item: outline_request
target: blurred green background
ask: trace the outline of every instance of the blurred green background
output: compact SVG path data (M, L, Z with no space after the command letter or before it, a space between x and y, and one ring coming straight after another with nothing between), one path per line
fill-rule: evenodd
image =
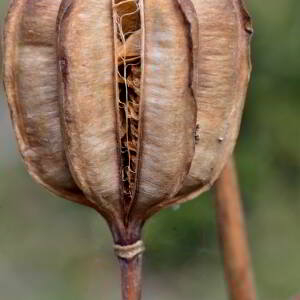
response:
M270 300L287 300L300 293L300 105L300 0L248 0L248 6L252 14L256 33L253 40L253 73L239 141L236 150L236 155L248 227L259 299ZM2 89L0 91L0 299L11 300L71 300L120 299L118 266L112 250L112 239L104 221L94 211L68 202L53 196L34 182L25 171L17 151L6 102ZM213 193L211 192L178 208L163 211L148 222L144 234L147 250L144 271L144 300L206 299L223 300L227 299L221 258L217 239ZM0 19L2 24L7 8L7 0L0 0Z

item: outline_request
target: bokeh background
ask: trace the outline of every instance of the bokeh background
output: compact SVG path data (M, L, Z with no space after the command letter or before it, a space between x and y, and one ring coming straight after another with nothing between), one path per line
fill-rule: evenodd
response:
M300 293L300 98L300 0L248 0L248 6L252 14L256 33L253 40L253 74L240 136L235 155L239 172L259 299L270 300L287 300ZM112 250L112 239L104 221L92 210L67 202L52 195L35 183L26 172L18 154L5 97L1 87L0 95L0 299L9 300L69 300L120 299L118 266ZM166 210L155 216L146 226L144 235L147 248L144 271L144 300L206 299L223 300L227 299L222 263L217 238L213 192L210 192L182 206ZM8 5L6 0L0 0L0 16L1 26Z

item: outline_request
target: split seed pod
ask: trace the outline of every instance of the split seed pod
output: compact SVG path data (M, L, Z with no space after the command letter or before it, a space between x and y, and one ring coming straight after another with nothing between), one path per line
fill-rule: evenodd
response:
M13 0L6 23L4 42L4 79L13 121L22 156L31 175L51 191L70 200L95 208L105 217L112 231L122 266L129 272L127 260L139 264L143 247L140 241L141 229L145 221L156 212L163 208L192 199L208 189L218 177L233 150L238 134L251 67L249 59L249 42L252 31L251 22L241 0L62 0Z

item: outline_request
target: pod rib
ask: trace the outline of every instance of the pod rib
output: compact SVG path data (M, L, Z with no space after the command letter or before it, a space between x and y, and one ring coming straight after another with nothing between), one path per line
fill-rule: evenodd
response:
M57 86L56 55L56 33L55 28L57 12L60 4L59 0L34 1L22 0L14 0L10 7L6 21L4 32L4 81L13 123L20 151L28 171L36 181L57 195L82 204L93 206L84 196L73 180L69 171L65 156L60 128Z
M62 77L61 84L61 101L62 119L66 152L72 174L87 197L96 203L102 214L108 218L116 218L121 219L119 173L120 175L120 166L118 158L117 129L114 98L114 81L113 32L111 0L74 0L68 8L69 0L62 2L62 17L60 17L58 51L60 73Z
M251 70L250 53L249 47L252 30L251 20L241 0L226 0L222 1L216 0L207 1L203 0L177 0L190 25L190 34L193 40L194 61L198 68L193 74L197 78L194 84L194 91L197 102L197 126L195 134L196 142L196 149L191 168L179 193L173 198L152 207L148 214L148 217L164 207L191 200L209 189L218 177L233 151L238 134ZM195 35L197 25L199 27L198 40Z
M145 8L145 42L144 65L143 115L140 162L137 199L133 210L137 215L141 215L151 207L173 197L178 193L189 170L194 153L195 142L194 135L196 124L196 105L191 86L191 80L192 52L190 48L190 40L188 27L176 1L168 0L149 0L144 2Z

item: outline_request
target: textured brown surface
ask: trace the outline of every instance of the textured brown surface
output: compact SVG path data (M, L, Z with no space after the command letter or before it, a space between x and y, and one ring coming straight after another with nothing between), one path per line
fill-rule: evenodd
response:
M252 31L250 19L240 0L63 0L59 10L60 0L14 0L10 9L5 30L5 81L12 117L21 151L29 171L34 178L49 189L64 197L96 208L108 221L116 244L124 251L132 249L132 245L140 244L141 227L147 218L164 207L192 199L211 187L231 155L237 138L250 74L249 42ZM120 258L124 299L135 300L140 298L141 265L142 254L138 252L122 254L126 259ZM230 228L225 223L224 234Z
M252 30L250 19L240 0L146 0L119 1L105 0L63 0L57 20L59 1L30 1L13 1L7 21L5 35L5 81L14 124L22 154L30 172L39 182L60 195L94 206L120 231L134 232L135 240L139 231L134 228L136 223L140 224L151 215L165 206L190 200L209 188L218 177L233 150L238 134L251 67L249 59L249 41ZM56 31L57 21L59 77L57 82ZM63 126L64 146L62 140L59 117ZM79 187L90 201L85 200ZM58 97L62 106L59 112ZM129 65L128 72L121 71Z
M193 0L198 17L199 31L198 87L195 92L197 100L197 118L199 142L197 146L191 169L184 186L194 189L201 184L206 183L211 184L219 175L234 148L239 130L243 107L249 79L250 66L249 59L249 33L245 23L245 12L241 5L241 0L231 0L221 1L217 0L205 1Z
M178 4L186 20L187 28L189 28L190 46L192 50L192 61L195 67L192 71L192 80L191 85L197 104L197 124L195 134L196 143L195 152L190 170L179 193L174 197L160 202L149 211L149 215L162 208L173 204L187 201L192 199L209 189L218 177L234 148L239 130L251 69L249 46L252 30L250 18L245 9L241 0L214 0L210 1L198 0L178 0Z
M62 93L62 120L64 125L65 147L72 173L78 184L87 196L94 201L107 216L119 216L123 213L120 208L119 160L118 155L116 115L114 99L115 95L113 70L114 62L112 16L111 8L112 4L111 0L75 0L66 12L60 25L59 46L59 61L63 76L61 83L64 89ZM65 1L62 5L67 5L69 1Z
M143 129L141 146L139 186L135 209L138 213L166 199L172 198L179 190L190 167L194 152L194 132L196 125L196 104L189 85L190 84L191 52L189 48L189 36L183 15L173 0L165 0L163 1L145 1L145 44L144 63L143 118Z
M222 246L223 251L225 274L228 285L228 288L231 300L256 300L256 293L252 270L251 262L244 219L244 215L235 166L233 158L231 159L225 167L221 175L216 184L216 205L217 219L221 248Z
M122 299L125 300L140 300L141 298L141 290L142 284L141 286L142 276L142 255L140 254L134 258L128 261L129 260L121 259L120 257L119 262L121 271L122 291Z
M37 181L58 195L74 201L89 205L72 179L66 162L60 127L57 85L56 50L56 16L60 4L60 0L47 0L39 1L20 0L12 2L6 22L4 37L4 80L13 122L19 145L20 151L29 172Z
M113 10L115 62L116 104L116 110L118 129L118 144L120 151L121 193L123 212L124 210L124 222L127 223L129 219L129 214L135 199L137 184L137 172L139 168L139 151L141 140L140 136L141 120L141 83L143 82L142 41L144 37L144 20L142 2L136 0L131 2L125 1L113 2ZM134 29L128 32L126 24L137 23ZM132 8L124 11L124 7L133 6ZM140 20L138 23L133 20Z

